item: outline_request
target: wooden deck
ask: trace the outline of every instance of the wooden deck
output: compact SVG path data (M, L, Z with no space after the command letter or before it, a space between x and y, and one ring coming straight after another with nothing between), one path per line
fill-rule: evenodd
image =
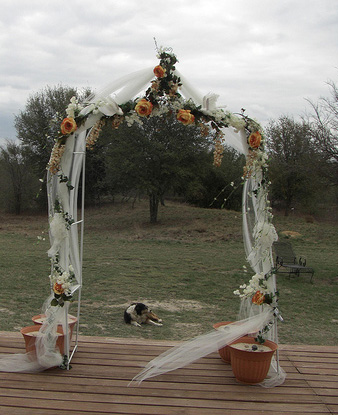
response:
M74 357L71 370L52 369L38 374L0 373L0 415L7 415L57 415L63 414L72 415L115 414L200 415L285 414L327 414L338 413L338 347L302 346L280 346L280 355L281 365L287 373L287 379L282 386L270 389L240 384L234 379L230 366L222 362L216 353L210 355L189 366L143 382L140 386L128 387L128 383L149 360L176 343L171 342L110 338L80 337L79 348ZM0 353L24 353L24 343L20 333L0 332Z

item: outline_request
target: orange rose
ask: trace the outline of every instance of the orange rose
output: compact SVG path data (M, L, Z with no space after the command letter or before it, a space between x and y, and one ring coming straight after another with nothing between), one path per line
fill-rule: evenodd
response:
M153 104L149 101L145 99L141 99L137 104L136 103L135 110L139 116L149 116L151 113L153 108Z
M185 125L193 124L195 120L195 118L193 114L191 114L191 110L188 110L180 109L177 114L177 119Z
M165 75L166 70L161 66L159 65L157 65L154 69L153 71L156 77L159 78L163 78Z
M61 295L64 291L64 290L61 284L57 283L55 283L53 287L53 290L55 294Z
M259 147L261 142L262 138L261 134L257 131L258 132L251 133L248 139L248 143L251 148L255 149Z
M264 294L259 291L257 291L252 298L252 303L257 305L261 305L265 301L265 297Z
M77 127L76 123L74 119L70 117L68 117L63 120L61 124L61 132L63 135L67 135L73 133L75 130L76 132Z

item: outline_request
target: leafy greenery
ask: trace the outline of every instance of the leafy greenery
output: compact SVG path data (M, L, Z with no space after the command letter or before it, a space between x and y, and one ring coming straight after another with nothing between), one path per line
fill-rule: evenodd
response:
M40 186L27 159L25 150L23 146L10 141L7 141L6 145L0 147L0 195L5 195L5 197L0 198L0 209L5 209L19 215L23 209L32 208L34 207L34 196L38 191Z
M194 179L199 169L204 167L205 162L209 162L212 166L212 160L206 160L206 154L210 141L201 135L199 128L192 126L185 126L172 116L162 118L156 117L145 119L141 125L135 124L130 127L123 124L116 130L105 131L106 139L105 168L105 173L107 180L107 186L111 188L111 193L134 190L139 194L148 195L150 204L150 222L156 222L159 203L169 191L184 193L188 183Z
M17 133L17 137L20 141L25 151L25 156L26 162L34 171L38 179L44 178L46 174L46 167L50 157L51 151L54 145L54 140L58 137L60 128L61 121L65 116L65 111L66 105L74 95L82 99L89 94L89 89L79 93L75 88L59 85L54 87L48 86L41 90L33 94L28 98L25 109L15 116L15 126ZM46 192L44 186L39 200L42 207L46 207Z
M99 209L87 209L86 214L82 302L80 328L81 334L162 339L187 339L210 330L215 322L235 320L239 309L239 299L232 293L241 284L248 281L252 274L243 272L245 262L241 231L241 215L234 211L198 208L172 202L160 207L158 224L149 224L147 201L140 201L135 204L117 202L112 205L106 205ZM299 232L298 236L291 241L296 253L307 257L308 265L315 269L314 285L306 275L291 279L286 275L278 275L279 306L286 323L279 324L280 343L337 344L337 325L338 263L336 251L338 241L337 222L307 222L304 217L275 215L274 222L281 239L285 238L283 231ZM49 247L48 241L37 242L37 238L47 227L46 216L21 216L2 214L0 240L2 248L0 254L0 282L2 289L0 293L0 330L18 331L22 326L31 324L31 317L40 312L43 299L48 296L50 264L46 254ZM133 301L145 301L164 321L163 327L145 326L140 330L123 322L123 310ZM75 302L71 307L71 312L75 314L76 306Z
M110 123L103 131L93 150L86 153L86 204L99 205L108 197L112 198L121 193L130 197L148 196L154 208L158 209L158 199L163 201L163 194L180 195L186 201L200 207L239 209L241 196L240 179L244 162L243 157L226 148L223 157L222 166L218 170L212 167L211 148L204 146L204 151L200 152L202 142L193 126L173 125L168 130L163 123L160 133L151 123L157 123L154 119L142 128L138 126L121 128L113 134ZM329 209L337 203L337 159L336 155L337 107L337 86L331 81L331 97L320 99L318 103L311 103L313 114L299 123L289 116L282 116L277 120L271 120L266 130L270 159L271 198L273 205L288 214L295 208L300 212L314 214L322 211L324 205ZM70 99L74 95L81 101L90 91L80 92L73 88L60 85L53 87L49 86L29 97L25 109L16 116L15 125L21 145L15 145L16 156L10 155L10 169L7 155L13 151L11 143L3 147L0 157L0 208L18 212L30 210L39 204L40 210L46 208L46 188L38 181L44 177L55 138L59 136L60 124ZM168 90L167 77L157 80L162 85L160 91ZM141 157L143 150L154 153L147 160ZM191 143L187 140L182 131L192 135ZM167 149L169 137L173 137L171 149ZM130 102L123 107L126 112L131 109ZM147 142L144 138L149 132L152 139ZM226 187L232 182L236 182L233 188Z

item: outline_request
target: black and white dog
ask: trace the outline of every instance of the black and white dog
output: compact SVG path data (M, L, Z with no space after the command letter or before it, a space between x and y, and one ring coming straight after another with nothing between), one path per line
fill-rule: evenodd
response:
M158 326L162 326L162 320L154 313L149 309L149 307L142 303L132 303L124 312L124 319L125 323L134 325L141 328L141 324L152 324Z

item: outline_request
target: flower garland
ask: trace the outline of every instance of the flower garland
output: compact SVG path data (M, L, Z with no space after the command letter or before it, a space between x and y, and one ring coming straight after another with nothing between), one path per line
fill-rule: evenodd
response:
M268 198L268 191L270 183L267 178L268 164L268 157L264 148L265 141L264 136L259 130L251 133L248 138L248 153L246 157L246 164L243 170L243 180L255 179L256 187L251 191L250 198L255 198L257 206L257 210L255 220L255 224L252 231L253 245L247 259L251 263L255 258L259 258L262 263L270 261L271 248L274 241L278 240L278 235L272 223L273 216ZM254 274L247 284L243 284L233 293L243 300L249 300L253 306L268 306L272 307L274 315L283 321L278 309L278 291L274 289L270 281L276 270L272 267L267 273L262 272ZM261 343L264 343L265 337L275 322L275 319L261 329L255 339Z
M52 293L54 293L54 297L51 302L50 306L63 306L66 301L71 301L72 297L72 287L76 280L74 270L70 264L67 271L62 268L59 261L59 251L62 244L65 239L68 238L68 232L75 220L66 212L64 212L60 202L57 198L54 204L54 214L50 222L50 233L52 237L53 243L51 247L48 251L48 256L51 257L52 272L49 276L51 284Z
M274 273L274 268L268 274L260 273L256 273L250 280L248 284L244 284L240 285L239 289L235 290L233 293L241 298L241 300L249 300L254 305L258 306L262 306L266 305L272 307L274 317L278 319L283 322L284 321L282 317L279 312L278 305L278 291L272 292L270 288L268 282ZM275 319L273 319L256 334L255 340L262 344L265 342L266 336L267 334L275 323Z
M69 264L68 271L66 271L61 267L59 263L59 258L57 254L51 261L53 270L49 277L50 279L51 287L54 297L51 302L51 306L56 306L63 307L66 301L72 301L72 286L75 281L75 276L73 267Z
M256 273L250 280L247 284L242 284L239 289L234 291L234 294L239 296L242 299L251 299L252 303L256 305L268 304L269 305L273 304L274 301L277 301L277 293L271 293L268 284L268 280L271 278L272 274L271 272L267 274L261 273Z
M222 128L232 127L236 130L244 128L247 134L249 146L254 150L260 147L262 128L257 122L244 115L244 110L236 115L215 106L217 95L211 95L207 97L203 106L197 106L191 99L185 100L179 92L182 85L180 77L175 73L175 65L178 61L176 56L168 49L159 47L157 57L160 63L154 67L154 77L144 95L133 100L117 106L109 96L85 107L78 102L74 96L66 110L67 117L61 122L59 136L56 140L47 169L54 175L60 171L60 161L63 154L66 139L82 125L90 114L102 114L101 120L111 119L113 129L119 128L120 124L125 121L129 127L136 123L142 124L145 118L156 116L175 116L177 120L186 126L195 125L199 127L203 135L207 135L213 132L214 140L214 163L217 167L221 164L224 144ZM88 138L87 147L92 148L96 141L102 127L102 122L94 127ZM114 106L119 110L113 112L108 109Z

